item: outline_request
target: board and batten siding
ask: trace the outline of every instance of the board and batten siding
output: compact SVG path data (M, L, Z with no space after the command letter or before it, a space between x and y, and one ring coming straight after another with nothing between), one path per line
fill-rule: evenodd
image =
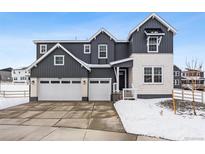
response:
M136 30L132 35L130 39L130 42L131 40L134 42L131 42L131 51L133 53L147 53L147 37L144 32L145 29L148 28L161 28L162 30L165 34L162 38L159 48L159 53L173 53L173 32L169 31L168 32L168 28L161 24L158 20L151 18L139 28L139 31Z
M59 48L57 48L38 64L37 63L37 67L33 67L31 70L31 77L48 78L76 78L87 77L88 75L88 71L83 67L82 67L80 63L79 63L69 55L61 49ZM64 65L65 66L55 66L54 63L54 55L64 55L65 60Z

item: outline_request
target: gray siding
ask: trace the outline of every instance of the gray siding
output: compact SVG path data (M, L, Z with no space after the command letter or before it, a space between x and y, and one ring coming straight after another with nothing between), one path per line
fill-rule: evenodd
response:
M116 43L115 48L115 60L119 60L122 59L130 57L129 56L129 52L128 47L129 49L129 43Z
M84 44L88 44L86 43L59 43L63 46L70 52L75 55L75 56L79 58L87 63L90 63L90 54L84 54ZM44 54L40 54L40 44L37 44L37 59L41 57ZM48 50L52 48L56 43L45 43L47 44L47 48Z
M131 50L131 52L136 53L147 53L147 42L146 38L147 38L144 32L144 29L147 28L161 28L165 34L166 35L162 36L162 40L159 47L159 53L173 53L173 33L170 31L168 31L167 27L166 27L159 22L159 21L154 18L155 19L149 19L145 24L140 27L139 31L136 30L132 35L130 39L133 39L133 41L130 46Z
M94 38L91 42L91 63L94 64L102 64L111 63L109 62L114 61L115 45L115 44L114 40L110 39L110 35L109 37L107 34L103 32L101 33ZM108 59L106 60L99 60L98 57L98 45L100 44L107 44L108 46Z
M175 88L182 88L182 75L181 77L182 72L180 68L178 68L175 64L174 66L174 70L173 68L174 72L173 71L174 79L175 80L179 80L179 85L175 85L173 81L174 87ZM179 76L175 76L174 74L176 73L174 73L175 71L179 71L180 73L180 75Z
M0 81L12 81L12 77L11 72L7 71L0 71Z
M69 55L61 49L59 48L58 48L54 51L38 64L36 68L35 66L31 71L31 77L39 77L44 78L42 77L49 78L55 78L72 77L77 77L75 78L82 77L87 77L88 75L88 71L83 67L81 67L81 64L80 64ZM54 66L54 55L65 55L65 61L64 66Z
M115 76L113 68L92 68L92 70L89 74L89 78L112 78L112 82L116 81L115 80Z

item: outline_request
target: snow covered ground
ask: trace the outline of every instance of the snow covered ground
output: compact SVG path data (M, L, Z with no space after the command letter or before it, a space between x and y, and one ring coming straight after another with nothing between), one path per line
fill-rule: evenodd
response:
M12 97L16 97L14 96L11 97L13 98L5 98L0 95L0 109L4 109L9 107L14 106L21 104L27 103L29 102L29 98L28 97L24 97L18 98L20 97L14 98ZM17 83L19 84L7 83L1 83L0 88L1 88L0 90L3 91L28 91L29 89L29 85L25 84Z
M28 103L29 102L29 98L28 97L22 98L4 98L0 97L0 109L4 109L9 107L14 106L21 104Z
M159 137L172 140L205 140L205 118L200 116L185 115L175 115L172 111L161 107L156 105L156 104L166 99L139 99L135 101L126 101L122 100L115 103L114 105L120 117L122 122L125 129L128 133L138 134L150 136ZM163 110L163 115L162 113Z
M1 91L24 91L29 90L29 85L22 83L14 83L16 84L12 83L1 83L0 88Z

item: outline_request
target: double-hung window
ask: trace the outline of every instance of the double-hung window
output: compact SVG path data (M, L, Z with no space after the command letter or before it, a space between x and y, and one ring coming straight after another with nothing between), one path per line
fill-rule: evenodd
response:
M152 67L145 67L144 70L144 83L152 83Z
M162 67L144 67L144 83L149 84L161 84L163 79L162 80L163 76Z
M45 44L40 44L40 54L43 54L47 52L47 45Z
M179 85L179 80L177 79L174 80L174 85Z
M108 57L107 56L108 52L108 48L107 44L101 44L99 45L98 46L98 59L107 59Z
M91 52L91 45L89 44L84 44L84 54L90 54Z
M65 65L64 64L64 55L54 55L54 65L59 66Z
M159 40L158 39L160 38L153 36L149 36L147 39L147 51L150 52L158 52L159 44Z

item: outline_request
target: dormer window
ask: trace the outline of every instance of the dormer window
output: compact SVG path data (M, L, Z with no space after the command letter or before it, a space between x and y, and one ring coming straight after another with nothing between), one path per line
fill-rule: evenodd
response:
M43 54L47 52L47 45L45 44L41 44L40 47L40 54Z
M84 44L84 54L90 54L91 52L91 45L89 44Z
M147 52L155 52L157 53L159 49L159 46L161 42L162 36L166 34L161 30L163 29L157 28L147 28L144 30L146 37L147 35Z
M107 55L108 49L107 44L99 44L98 47L98 59L107 59L108 58Z
M149 36L147 39L147 51L150 52L158 52L159 45L158 41L159 43L159 41L158 37L151 36L153 37Z

